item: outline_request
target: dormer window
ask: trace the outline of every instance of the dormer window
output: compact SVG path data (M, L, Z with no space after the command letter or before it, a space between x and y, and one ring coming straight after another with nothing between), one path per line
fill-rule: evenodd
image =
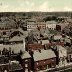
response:
M28 60L25 60L26 63Z
M25 64L25 67L28 67L28 64Z
M3 35L6 35L6 32L3 32Z

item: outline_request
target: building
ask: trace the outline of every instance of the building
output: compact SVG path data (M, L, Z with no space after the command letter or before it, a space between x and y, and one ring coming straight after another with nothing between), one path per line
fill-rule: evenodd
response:
M5 20L1 20L0 23L0 30L3 30L14 29L16 28L16 24L14 20L10 19L3 19Z
M28 20L27 23L27 30L32 30L37 28L37 24L36 21L30 20Z
M67 62L67 49L64 49L66 48L60 45L58 45L55 47L58 52L59 64L60 65L68 63Z
M56 26L56 30L61 31L70 24L67 22L65 23L58 23Z
M56 29L56 26L57 22L55 21L47 21L46 24L46 28L48 28L54 30Z
M44 49L44 45L38 44L27 44L26 47L26 51L33 50Z
M16 36L12 37L9 41L9 42L14 43L23 43L23 37L21 36Z
M52 42L44 45L48 48L49 48L49 47L57 45L64 46L64 42Z
M45 70L49 68L52 68L56 66L56 56L54 52L50 49L46 50L42 49L44 50L38 50L34 51L33 55L34 61L34 71L37 72L41 70L43 70L41 71Z
M44 28L46 28L46 23L43 21L39 22L37 22L37 27L41 29L42 28L46 29Z
M66 22L71 20L71 17L65 16L60 16L56 18L60 21L62 21Z
M30 52L25 51L21 57L22 59L21 63L23 68L23 72L30 72L31 70L31 57L29 53Z
M10 31L12 30L0 30L0 43L2 43L8 41L9 41L11 32Z
M46 39L42 40L38 40L38 44L40 44L44 45L49 43L49 40L48 39L44 40Z
M22 67L20 63L19 65L19 62L15 60L11 61L10 62L9 58L3 55L4 56L0 56L0 72L22 72L23 68Z
M56 41L61 39L62 37L62 35L58 34L59 35L54 35L54 40Z
M21 63L20 65L18 61L11 61L9 65L9 72L23 72L23 67L21 65Z
M24 51L24 47L23 43L21 44L22 43L18 44L17 44L13 43L15 44L1 44L0 47L1 52L4 48L8 50L9 50L10 47L13 52L14 50L14 54L15 52L16 54L20 52L20 50Z

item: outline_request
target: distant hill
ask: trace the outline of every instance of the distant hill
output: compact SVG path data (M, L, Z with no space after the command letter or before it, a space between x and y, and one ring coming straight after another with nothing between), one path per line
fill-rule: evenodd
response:
M41 15L44 16L49 15L62 16L71 16L72 14L72 12L0 12L0 16L12 15L16 15L25 16L26 15L27 16L31 16L32 15L37 16Z

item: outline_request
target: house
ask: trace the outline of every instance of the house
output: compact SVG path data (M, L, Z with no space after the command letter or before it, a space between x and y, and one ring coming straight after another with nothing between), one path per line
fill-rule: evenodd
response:
M24 34L20 31L18 30L20 29L11 29L10 39L11 38L15 36L22 36Z
M72 62L72 45L71 47L67 46L65 47L67 50L67 62Z
M0 72L4 71L8 72L10 70L8 68L9 64L7 63L5 64L0 64Z
M64 16L60 16L56 18L61 21L65 21L65 22L70 20L71 18L72 17Z
M11 61L10 62L9 58L3 55L0 55L0 72L22 72L23 68L22 67L20 63L19 65L19 62L15 60Z
M62 23L58 23L56 26L56 30L61 31L70 24L68 22L64 23L66 22Z
M38 44L27 44L26 47L26 51L33 50L44 49L44 45Z
M23 67L21 65L21 63L20 65L18 61L11 61L9 65L9 72L23 72Z
M54 52L55 51L53 51L50 49L46 50L42 49L43 50L37 50L33 52L34 64L34 71L37 72L41 70L45 70L49 68L55 67L56 65L56 56Z
M30 20L28 20L27 23L27 30L32 30L37 28L37 24L36 21Z
M0 21L0 30L6 30L13 29L14 28L15 30L16 26L15 21L13 20L4 20Z
M57 22L55 21L47 21L46 24L46 28L48 28L54 30L56 29L56 26Z
M22 43L18 44L1 44L0 47L1 52L5 47L8 51L10 47L12 51L14 51L15 55L16 54L20 52L20 50L24 51L24 47L23 43L21 44Z
M45 47L49 48L49 47L58 45L63 46L64 46L64 42L50 42L52 43L45 44Z
M59 35L54 35L54 40L56 41L61 39L62 37L62 35L58 34Z
M38 40L38 44L40 44L44 45L49 43L49 40L47 39L45 40Z
M71 47L71 40L72 39L68 38L63 39L65 40L65 46L67 46Z
M41 29L42 28L46 29L44 28L46 28L46 23L43 21L39 22L37 22L37 27Z
M0 30L0 37L1 41L5 42L8 41L9 41L11 32L9 31L11 30Z
M15 42L16 43L23 43L23 37L21 36L15 36L13 37L8 41L13 43Z
M49 32L50 32L48 28L43 29L42 27L40 30L40 34L43 35L44 39L45 38L49 36Z
M64 49L66 48L60 45L57 45L53 48L56 49L57 53L58 52L59 64L60 65L68 63L67 62L67 49Z
M23 68L23 72L30 72L31 70L31 57L29 53L30 52L25 51L21 57L22 61L21 62Z
M27 37L28 35L28 31L25 31L19 27L18 29L19 33L20 31L24 37Z

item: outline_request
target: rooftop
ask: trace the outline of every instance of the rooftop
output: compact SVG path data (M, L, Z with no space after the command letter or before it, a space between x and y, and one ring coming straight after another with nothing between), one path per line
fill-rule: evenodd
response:
M35 51L34 52L34 56L33 54L34 60L34 61L38 61L48 59L56 57L55 53L50 49L48 50L43 50L45 49L41 50L41 52L37 51L39 50Z
M55 21L48 21L45 23L52 24L57 24L57 22Z
M30 52L25 51L21 57L22 59L31 58L30 54L28 53Z

